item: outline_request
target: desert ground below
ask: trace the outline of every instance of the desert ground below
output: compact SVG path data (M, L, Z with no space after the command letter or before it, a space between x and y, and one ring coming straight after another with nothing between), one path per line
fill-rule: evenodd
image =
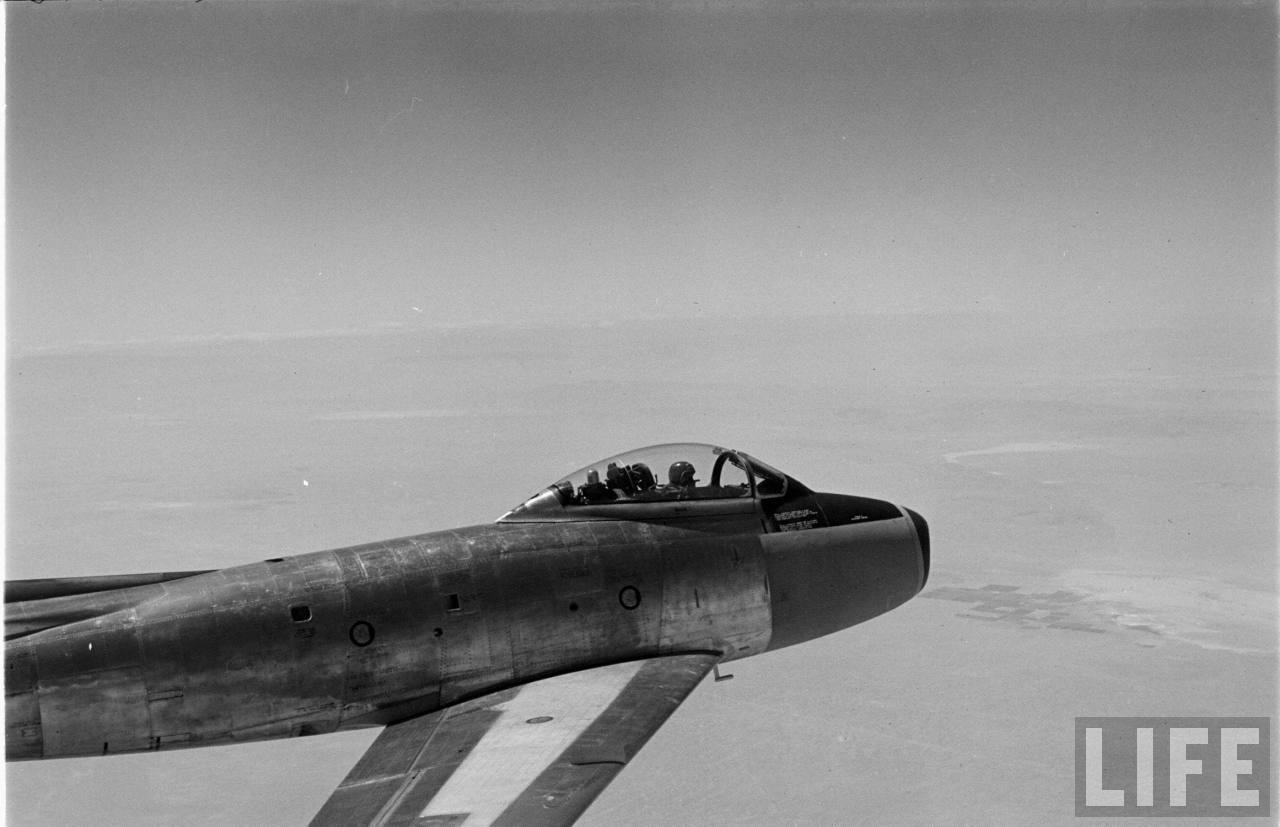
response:
M1267 352L1268 320L1189 319L1182 327L1103 324L1076 333L1022 328L997 314L831 316L779 323L766 318L669 320L638 325L403 328L80 345L10 353L8 382L8 579L217 567L492 520L535 490L600 456L661 441L706 440L747 450L819 490L867 494L906 504L929 518L934 548L932 578L919 598L880 619L813 642L731 665L735 680L701 686L586 814L583 824L1066 823L1073 821L1073 719L1081 715L1271 715L1276 703L1276 550L1275 375ZM365 732L170 753L7 765L10 824L301 824L309 819L375 735Z

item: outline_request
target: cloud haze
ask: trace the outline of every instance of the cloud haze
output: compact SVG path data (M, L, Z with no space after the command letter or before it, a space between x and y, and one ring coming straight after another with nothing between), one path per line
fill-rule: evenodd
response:
M1116 6L1103 11L923 5L658 12L644 7L462 10L401 4L123 4L9 6L9 259L12 338L20 345L175 334L475 322L979 309L1005 311L1032 324L1065 318L1164 318L1203 309L1271 313L1275 171L1274 16L1268 7Z

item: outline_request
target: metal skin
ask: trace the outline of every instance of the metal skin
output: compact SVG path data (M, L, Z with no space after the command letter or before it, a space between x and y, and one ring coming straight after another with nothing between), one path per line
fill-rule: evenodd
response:
M561 673L664 654L711 651L725 662L788 646L865 621L905 602L923 588L928 570L928 528L918 515L881 501L813 493L796 484L786 501L753 500L725 510L704 503L641 519L582 517L522 522L517 509L500 522L205 572L12 583L6 596L6 759L17 760L123 753L316 734L394 722L506 687ZM800 514L794 504L821 516L799 530L780 530L779 514Z

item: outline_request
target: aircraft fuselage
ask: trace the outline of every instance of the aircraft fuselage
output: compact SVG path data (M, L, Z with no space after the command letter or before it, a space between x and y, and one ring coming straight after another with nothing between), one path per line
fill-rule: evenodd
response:
M16 760L142 751L324 733L343 728L383 725L511 685L594 666L673 653L715 652L723 661L746 657L836 631L890 610L919 592L928 573L927 528L917 514L882 503L890 512L878 519L791 531L769 530L758 512L651 521L503 522L273 560L140 585L7 603L6 684L7 759Z

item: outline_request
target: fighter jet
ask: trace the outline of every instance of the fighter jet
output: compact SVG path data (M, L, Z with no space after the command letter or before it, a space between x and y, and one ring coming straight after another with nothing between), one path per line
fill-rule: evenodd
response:
M6 582L6 758L21 760L165 750L383 726L381 733L316 815L311 824L570 824L579 816L704 677L726 663L833 633L891 610L918 594L928 577L930 550L927 522L912 510L871 498L817 492L744 452L698 444L669 444L640 449L593 463L536 493L494 523L213 570Z

